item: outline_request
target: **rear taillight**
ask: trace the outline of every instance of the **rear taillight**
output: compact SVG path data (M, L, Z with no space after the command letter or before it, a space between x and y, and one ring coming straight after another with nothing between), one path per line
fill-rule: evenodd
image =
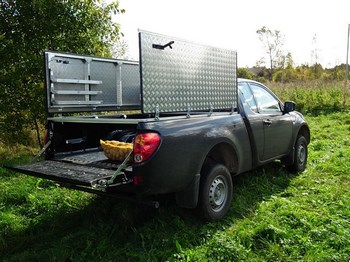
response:
M133 152L134 154L134 162L137 163L141 163L147 160L152 156L159 146L161 141L161 136L157 133L141 133L143 134L139 134L135 137L134 144Z

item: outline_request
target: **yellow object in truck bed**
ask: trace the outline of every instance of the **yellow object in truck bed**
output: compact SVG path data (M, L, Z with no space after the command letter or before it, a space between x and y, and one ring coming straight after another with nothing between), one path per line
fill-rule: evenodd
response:
M124 160L133 149L133 143L128 143L116 141L111 140L113 141L105 140L107 141L100 140L100 143L106 157L112 160L120 161L124 161Z

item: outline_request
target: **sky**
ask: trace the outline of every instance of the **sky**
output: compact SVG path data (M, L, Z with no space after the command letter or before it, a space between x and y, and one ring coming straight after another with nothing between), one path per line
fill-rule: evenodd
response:
M138 29L145 30L188 40L212 46L237 50L238 67L253 67L259 59L265 55L266 51L258 37L256 31L264 26L272 30L278 30L285 36L284 52L292 54L295 65L307 64L311 65L315 63L316 58L313 54L317 54L317 62L328 68L346 62L348 31L348 24L350 24L350 0L335 0L331 1L317 0L295 0L291 1L275 0L211 0L119 0L119 7L125 9L125 14L117 15L116 21L121 24L121 30L124 34L128 47L128 55L130 59L138 60Z

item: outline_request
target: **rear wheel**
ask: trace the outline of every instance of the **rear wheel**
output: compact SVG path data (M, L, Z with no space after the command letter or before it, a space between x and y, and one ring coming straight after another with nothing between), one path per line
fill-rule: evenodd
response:
M216 164L209 164L205 166L202 171L200 185L200 189L198 206L198 210L203 218L207 221L214 221L222 219L228 211L232 200L233 185L231 175L226 167L223 165L215 163Z
M299 136L297 140L295 145L294 158L294 162L290 165L286 166L288 167L286 168L292 172L301 172L305 170L307 162L308 153L307 142L304 136Z

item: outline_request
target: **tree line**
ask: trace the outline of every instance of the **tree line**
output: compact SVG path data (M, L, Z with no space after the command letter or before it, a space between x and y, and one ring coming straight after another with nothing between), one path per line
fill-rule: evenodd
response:
M321 64L308 65L306 64L304 65L296 66L288 65L282 68L274 68L271 75L271 69L264 66L256 66L249 68L238 68L237 73L238 77L244 78L253 79L257 81L264 82L270 81L284 83L301 82L318 80L325 81L343 81L346 75L345 64L341 64L336 66L332 68L323 68Z

